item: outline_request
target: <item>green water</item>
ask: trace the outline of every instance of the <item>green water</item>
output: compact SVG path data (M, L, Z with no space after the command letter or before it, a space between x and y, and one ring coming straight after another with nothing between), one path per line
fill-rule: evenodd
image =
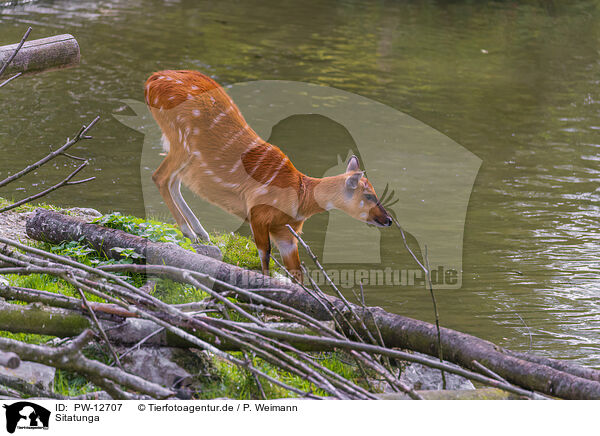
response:
M134 115L122 100L143 100L143 82L152 71L168 68L199 69L224 84L258 80L291 80L331 86L378 101L414 117L456 141L482 160L469 201L464 229L462 288L437 292L442 325L468 332L508 347L600 367L599 261L600 99L600 8L596 2L518 2L272 1L268 2L135 1L40 1L0 9L0 45L17 42L28 25L34 26L33 38L72 32L81 44L82 63L79 68L21 78L0 91L0 177L63 142L83 124L98 114L103 118L93 133L96 139L78 144L72 152L91 158L91 167L84 174L98 177L94 183L56 191L46 201L68 206L91 206L104 212L115 211L144 215L140 163L144 135L118 122L112 115ZM351 142L345 129L321 116L302 115L285 119L273 129L271 140L281 147L301 170L318 177L335 164L335 154L322 152L337 143L341 154ZM373 287L365 289L367 303L420 319L432 320L430 295L416 287ZM60 160L0 194L17 198L58 181L72 163ZM397 234L382 233L382 262L410 263ZM307 221L306 237L319 253L328 216L322 215Z

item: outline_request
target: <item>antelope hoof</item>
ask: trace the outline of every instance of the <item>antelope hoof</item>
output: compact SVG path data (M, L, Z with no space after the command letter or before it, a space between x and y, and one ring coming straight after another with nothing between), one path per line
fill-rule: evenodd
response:
M217 246L213 245L205 245L194 243L192 245L198 254L199 254L219 260L222 260L222 254L220 250Z

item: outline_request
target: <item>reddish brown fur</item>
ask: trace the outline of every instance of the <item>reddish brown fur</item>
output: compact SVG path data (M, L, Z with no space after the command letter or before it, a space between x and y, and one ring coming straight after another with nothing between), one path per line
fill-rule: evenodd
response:
M387 226L392 221L376 198L369 200L375 194L371 185L359 170L357 158L351 159L346 174L320 179L308 177L297 170L286 155L277 147L262 140L248 125L236 105L215 81L197 71L162 71L153 74L146 82L145 93L146 100L169 145L167 156L153 175L160 192L184 234L193 239L199 236L207 240L208 236L179 193L179 185L182 180L192 191L229 212L249 220L260 255L263 272L267 273L272 239L277 244L286 266L301 280L297 242L285 226L289 223L297 232L301 232L304 221L309 217L330 208L339 208L360 220Z

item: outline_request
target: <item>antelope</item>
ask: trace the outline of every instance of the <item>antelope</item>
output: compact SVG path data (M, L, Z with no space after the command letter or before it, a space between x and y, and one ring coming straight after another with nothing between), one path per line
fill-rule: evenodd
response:
M208 234L181 195L180 188L182 182L196 195L249 222L259 255L263 274L268 275L272 240L276 244L285 266L298 280L302 282L297 240L286 227L288 223L299 235L306 219L315 214L333 209L341 210L358 220L380 227L390 226L393 220L380 202L371 184L361 170L356 155L349 158L345 172L336 176L320 178L309 177L296 169L288 157L276 146L266 142L248 125L237 106L218 83L197 71L170 70L153 73L145 83L145 101L162 132L162 142L166 156L152 177L161 195L183 234L193 241L211 241Z

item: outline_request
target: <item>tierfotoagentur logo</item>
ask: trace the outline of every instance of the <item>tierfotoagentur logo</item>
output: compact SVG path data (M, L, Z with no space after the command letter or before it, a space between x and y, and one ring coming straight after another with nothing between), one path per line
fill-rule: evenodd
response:
M479 158L440 132L400 111L365 97L330 87L291 81L254 81L230 85L224 89L239 108L250 126L261 138L281 148L295 165L303 161L307 167L297 169L313 177L325 177L343 174L351 156L355 155L386 210L396 218L406 233L413 237L421 256L427 251L434 289L456 289L462 285L462 253L465 217L473 184L481 163ZM341 211L322 204L327 213L324 218L311 218L303 229L306 238L314 238L310 245L318 251L319 257L334 281L342 287L351 287L362 283L368 286L411 286L423 284L424 277L416 264L398 261L404 249L398 229L368 225ZM145 135L141 159L141 183L147 216L168 216L168 212L151 176L164 158L165 145L161 143L161 132L144 101L125 100L126 104L135 112L136 116L114 115L119 121ZM185 190L183 195L205 229L226 232L238 231L246 218L231 214ZM297 144L289 148L278 140L289 123L308 126L305 130L288 134ZM310 129L311 123L329 123L339 135L318 135ZM235 138L223 138L224 147ZM319 282L319 271L314 271L314 280Z
M22 401L7 405L2 405L5 409L6 423L6 429L10 434L14 433L16 429L48 429L51 412L45 408L32 402Z

